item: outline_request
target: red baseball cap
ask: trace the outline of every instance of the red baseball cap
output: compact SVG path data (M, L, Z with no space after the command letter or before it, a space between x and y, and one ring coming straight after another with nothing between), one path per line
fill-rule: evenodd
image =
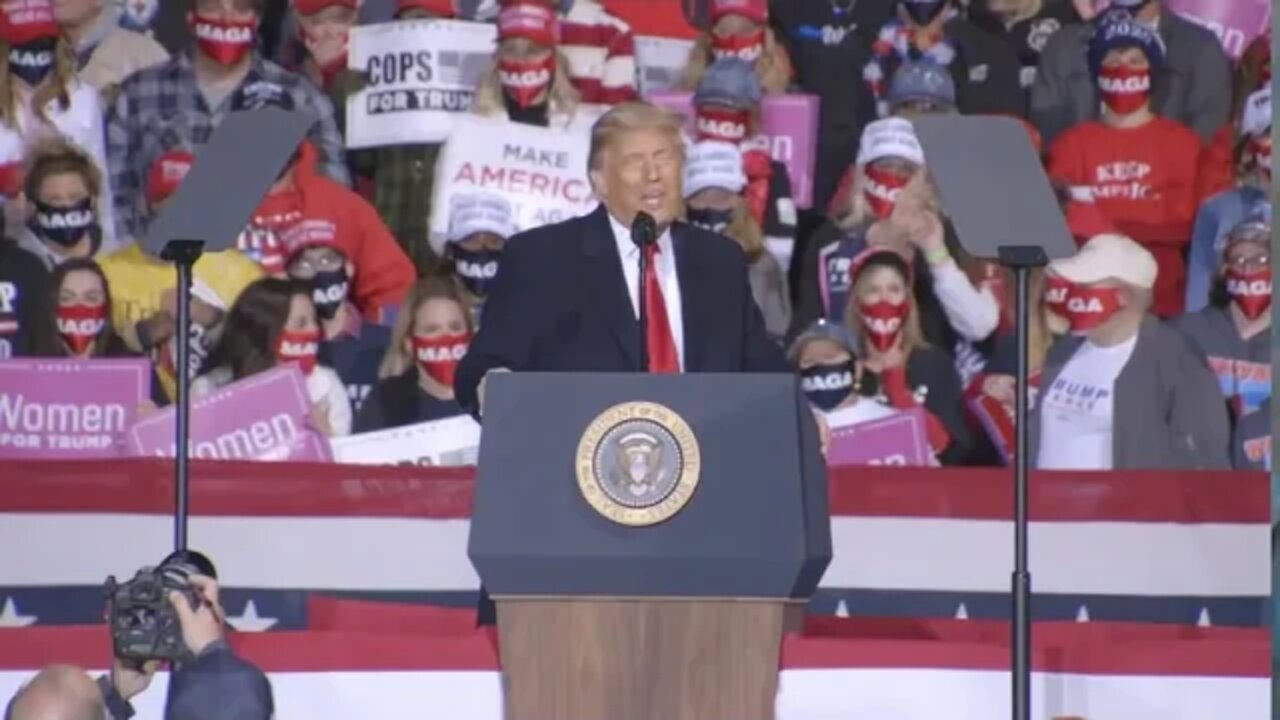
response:
M11 46L23 45L36 40L60 37L61 31L55 20L50 0L3 0L0 4L0 39Z
M164 201L176 190L192 167L195 159L192 153L181 150L167 152L157 157L149 169L146 188L146 197L149 203L154 204Z
M315 14L329 7L343 7L358 11L359 4L359 0L292 0L292 5L295 11L302 15L310 15Z
M409 10L422 10L442 18L455 18L459 14L454 0L397 0L396 13L398 15Z
M292 258L304 250L314 247L328 247L347 255L350 249L340 236L337 224L328 218L316 217L301 219L283 231L279 239L286 257Z
M540 45L549 46L556 45L558 33L558 23L554 12L549 6L534 0L518 0L503 5L497 20L499 41L511 38L522 37Z
M711 0L710 19L713 24L723 17L729 15L739 15L758 24L766 24L768 19L768 9L766 0Z

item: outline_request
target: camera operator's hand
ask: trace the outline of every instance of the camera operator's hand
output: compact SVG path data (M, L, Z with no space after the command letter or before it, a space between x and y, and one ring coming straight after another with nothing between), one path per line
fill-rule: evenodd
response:
M216 581L211 578L199 575L192 575L188 580L202 600L198 608L193 611L187 597L176 591L170 592L168 599L174 607L180 623L185 644L194 655L200 655L204 649L213 643L222 639L225 614L218 600L218 587Z
M159 665L159 661L148 661L139 665L132 661L115 658L113 664L110 675L110 680L117 693L127 702L147 689Z

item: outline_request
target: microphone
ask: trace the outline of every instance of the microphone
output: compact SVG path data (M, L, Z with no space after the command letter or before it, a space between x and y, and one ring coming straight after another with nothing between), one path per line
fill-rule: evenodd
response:
M639 325L640 372L649 372L649 360L647 343L648 329L648 319L645 304L645 280L648 263L647 248L657 240L656 223L653 217L646 212L638 211L631 226L631 239L639 250L637 291L638 295Z

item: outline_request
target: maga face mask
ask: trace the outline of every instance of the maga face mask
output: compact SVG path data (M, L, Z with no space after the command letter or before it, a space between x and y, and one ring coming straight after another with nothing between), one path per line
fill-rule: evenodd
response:
M884 300L871 303L861 303L860 310L862 323L871 345L880 352L888 351L897 343L903 331L905 320L911 310L907 301L896 304Z
M253 50L256 39L257 20L239 21L208 17L197 14L192 19L192 29L199 49L206 56L224 66L234 66Z
M1122 307L1120 292L1117 288L1095 288L1073 285L1068 292L1064 313L1069 323L1071 332L1077 334L1084 334L1100 326L1112 318Z
M518 107L527 108L534 106L537 97L551 86L555 70L555 56L553 52L540 60L530 61L499 59L497 67L500 80L504 91Z
M57 40L53 38L44 38L11 48L9 54L9 67L10 73L16 76L32 87L41 83L54 67L55 63L55 52Z
M751 115L749 111L707 106L696 108L695 124L697 140L715 140L737 145L746 138Z
M466 289L477 297L486 297L490 286L498 272L501 250L469 250L455 243L451 249L455 262L455 273Z
M465 355L472 337L470 333L462 333L428 337L414 335L411 339L415 359L426 374L447 387L452 387L458 364Z
M689 207L686 214L689 222L694 225L718 233L722 233L728 228L733 216L733 209L695 208Z
M1134 68L1126 66L1103 66L1100 70L1098 80L1099 91L1103 102L1116 115L1129 115L1143 107L1149 100L1151 76L1149 68Z
M765 29L761 28L755 32L745 35L712 35L710 47L713 58L717 60L725 58L737 58L750 62L754 62L762 56L764 50L766 35Z
M330 271L317 271L311 280L313 300L317 314L322 320L328 320L333 318L346 300L349 292L349 280L345 267Z
M55 317L59 335L73 355L82 355L93 343L104 329L106 324L107 309L105 303L93 306L79 305L59 305L55 310Z
M888 218L892 213L902 191L910 181L909 177L899 175L868 165L865 169L865 183L863 187L863 194L874 214L881 219Z
M285 330L281 331L277 344L276 353L277 360L281 363L296 362L304 374L309 375L316 366L319 344L321 337L319 329L308 331L297 331Z
M85 233L95 231L98 226L91 198L86 199L69 207L54 206L37 200L33 201L35 213L27 225L36 235L64 248L70 247L79 242Z
M1245 317L1251 320L1256 319L1269 309L1271 303L1272 283L1272 271L1270 267L1265 267L1252 271L1247 271L1233 267L1228 269L1225 275L1227 293Z
M843 362L815 365L800 371L802 389L810 402L816 407L827 412L834 410L853 393L854 387L855 363L850 359Z

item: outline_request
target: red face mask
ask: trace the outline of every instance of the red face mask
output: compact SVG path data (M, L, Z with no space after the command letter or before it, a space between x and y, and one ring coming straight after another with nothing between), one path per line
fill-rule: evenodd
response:
M701 107L696 110L696 133L699 141L711 140L726 142L735 145L746 139L750 117L750 112L716 107Z
M83 355L105 328L107 312L105 303L93 306L79 305L59 306L54 310L59 335L73 355Z
M1071 332L1078 334L1086 333L1100 326L1113 317L1121 308L1119 289L1113 288L1094 288L1072 285L1068 291L1064 313L1069 323Z
M872 303L862 303L860 307L862 323L871 345L880 352L888 351L896 344L903 331L905 320L911 308L907 302L896 304L883 300Z
M277 360L281 363L296 362L305 375L311 374L317 363L318 348L321 337L321 332L317 329L310 331L299 331L283 330L280 334L276 350Z
M1046 275L1043 300L1045 308L1056 316L1066 317L1066 310L1068 294L1072 285L1069 281L1058 276Z
M1271 303L1272 283L1272 269L1267 267L1252 271L1246 271L1233 268L1228 269L1225 276L1227 293L1245 317L1251 320L1256 319L1269 309Z
M1098 80L1101 97L1105 105L1116 115L1129 115L1143 107L1148 101L1150 94L1150 85L1151 77L1149 68L1134 68L1126 66L1102 66Z
M753 63L763 55L766 35L765 30L762 28L748 35L711 35L711 50L713 58L717 60L729 57L741 59Z
M452 387L457 367L467 350L472 337L471 333L462 333L433 337L413 336L411 340L416 361L427 375L445 386Z
M503 89L520 108L527 108L534 105L536 98L552 84L555 68L555 54L549 54L545 59L533 61L525 61L505 59L498 59L498 73Z
M865 169L866 181L863 187L863 194L874 214L881 219L885 219L892 214L901 191L910 181L909 177L902 176L868 165Z
M1271 137L1263 136L1254 138L1249 141L1249 150L1253 157L1256 164L1269 181L1271 174Z
M253 50L256 38L257 21L236 21L198 15L193 16L191 27L199 48L207 57L225 66L234 66Z

